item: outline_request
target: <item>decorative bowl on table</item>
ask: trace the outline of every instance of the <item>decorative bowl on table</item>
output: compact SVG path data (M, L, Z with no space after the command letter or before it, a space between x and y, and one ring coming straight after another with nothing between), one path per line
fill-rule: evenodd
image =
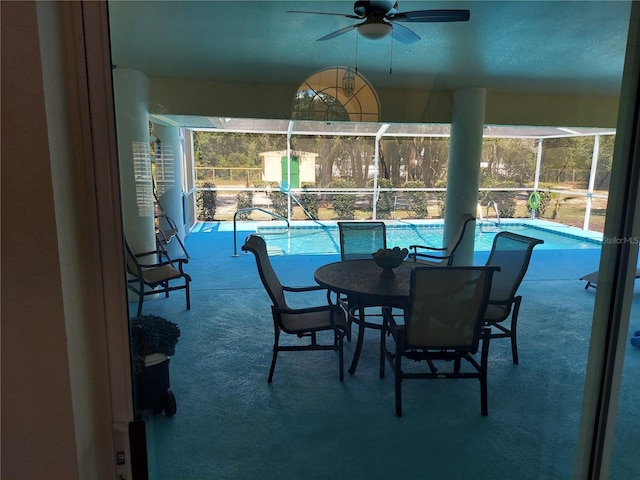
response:
M395 247L392 249L379 249L376 253L372 254L375 262L378 266L382 268L381 276L385 278L391 278L395 277L393 269L401 265L408 253L408 249L404 248Z

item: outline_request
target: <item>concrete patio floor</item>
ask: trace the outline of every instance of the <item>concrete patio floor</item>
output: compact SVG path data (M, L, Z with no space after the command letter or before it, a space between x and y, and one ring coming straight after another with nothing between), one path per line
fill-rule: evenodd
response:
M145 302L144 312L166 317L179 325L182 334L171 362L171 384L179 407L175 417L155 416L147 422L151 479L422 479L426 478L525 479L571 479L573 473L595 289L586 290L578 278L598 268L599 250L536 250L520 291L523 297L519 326L520 365L512 365L508 340L491 341L489 372L489 417L480 416L478 383L471 381L407 381L403 386L403 419L394 417L393 377L378 379L378 332L367 333L357 373L338 382L337 359L333 352L283 352L279 357L272 385L266 382L273 340L270 301L259 280L253 255L242 254L234 259L232 232L211 228L189 236L185 242L191 258L186 270L192 277L192 310L185 311L183 292ZM637 448L640 443L640 424L636 410L640 402L640 350L627 347L611 479L630 479L637 474ZM311 256L278 256L270 258L284 285L314 285L313 272L321 265L340 259L336 254ZM640 330L640 285L634 295L630 331ZM350 362L355 342L345 345L345 363ZM483 264L489 252L477 252L474 263ZM322 294L304 303L317 303L327 300ZM247 232L238 234L240 244Z

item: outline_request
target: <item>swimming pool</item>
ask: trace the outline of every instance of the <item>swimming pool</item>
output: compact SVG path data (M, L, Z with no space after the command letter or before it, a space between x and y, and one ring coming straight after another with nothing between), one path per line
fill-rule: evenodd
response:
M318 224L304 225L293 225L287 230L281 226L270 225L257 227L255 231L266 239L269 255L307 255L340 254L339 231L336 223L322 225ZM520 223L504 223L499 226L476 226L475 239L475 251L490 251L494 237L500 231L508 231L544 240L544 244L540 245L537 249L589 249L601 247L601 235L549 222L545 225L519 222ZM415 244L433 246L441 246L443 237L443 223L418 223L398 222L386 225L387 243L388 248L399 247L407 247Z

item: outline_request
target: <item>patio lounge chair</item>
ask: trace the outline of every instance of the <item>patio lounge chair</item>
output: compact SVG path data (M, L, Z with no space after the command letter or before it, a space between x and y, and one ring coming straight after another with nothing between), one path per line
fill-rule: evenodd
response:
M596 288L598 281L598 277L599 271L595 271L595 272L590 273L580 278L581 281L585 281L587 282L584 288L587 289L590 287L596 289ZM640 269L636 269L635 278L636 279L640 278Z
M497 267L416 267L411 274L409 302L404 314L404 325L398 324L393 316L386 311L381 336L380 377L384 379L386 362L390 363L395 379L395 393L396 415L402 417L402 384L405 379L435 379L472 378L480 380L481 402L481 414L486 416L488 412L487 389L487 364L491 329L483 328L483 319L489 296L492 277ZM403 357L415 361L426 361L427 367L426 371L402 364ZM387 339L390 335L394 341L392 348L387 348ZM470 365L472 369L461 369L462 359ZM481 341L482 345L479 361L475 356ZM453 368L447 368L444 364L453 361Z
M435 247L419 245L412 245L409 247L410 253L408 258L412 258L415 262L426 265L437 266L443 266L452 265L456 251L463 239L467 228L473 222L475 222L475 217L469 214L465 214L461 218L455 235L450 243L445 247Z
M165 293L165 297L169 297L169 292L177 290L185 290L186 300L186 309L190 310L190 292L189 285L191 281L191 277L183 271L184 264L188 263L188 259L184 258L161 260L167 257L167 252L163 250L157 250L134 254L125 238L124 242L126 251L126 271L133 277L127 280L127 287L138 295L137 317L142 314L144 297L161 293ZM180 278L184 282L178 285L173 285L169 283Z
M246 240L241 250L252 252L255 256L260 278L273 303L271 307L275 334L272 360L267 382L272 383L278 352L285 351L331 350L339 352L339 377L342 382L344 378L343 369L343 339L349 332L343 309L339 306L330 304L314 307L293 309L288 306L285 299L285 292L295 293L322 290L327 290L318 285L307 287L288 287L281 284L272 266L268 256L266 244L263 238L257 235L250 235ZM280 336L282 332L301 337L310 337L310 344L298 345L280 345ZM317 344L317 332L328 331L333 333L333 344Z
M489 258L485 266L499 266L501 270L494 275L489 302L484 320L486 326L492 328L491 338L511 338L513 364L519 364L517 342L517 327L518 315L522 297L516 294L528 268L533 248L537 245L544 243L542 240L509 232L500 232L495 236ZM511 316L510 326L505 325L505 321Z

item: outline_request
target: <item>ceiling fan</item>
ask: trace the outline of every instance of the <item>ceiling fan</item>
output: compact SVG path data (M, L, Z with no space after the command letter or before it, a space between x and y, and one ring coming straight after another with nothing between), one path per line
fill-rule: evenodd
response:
M351 25L340 29L318 39L319 42L331 39L355 29L365 38L374 39L382 38L391 33L394 39L404 44L411 44L421 39L419 35L397 22L427 23L432 22L455 22L468 21L470 17L470 10L454 9L423 10L404 12L398 12L398 3L394 1L374 0L370 1L360 0L354 3L354 15L350 14L302 11L290 11L286 13L297 13L340 16L357 20L364 20L364 22Z

